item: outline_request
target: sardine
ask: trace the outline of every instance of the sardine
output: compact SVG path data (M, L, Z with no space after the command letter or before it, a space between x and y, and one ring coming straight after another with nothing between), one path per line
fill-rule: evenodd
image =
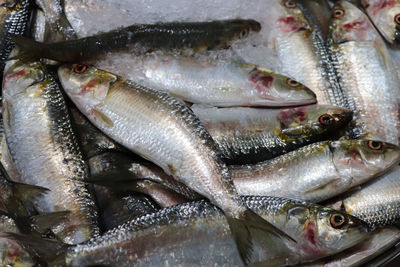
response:
M371 227L380 227L396 225L400 222L400 201L399 197L400 193L400 182L399 178L400 172L400 167L396 167L396 168L380 177L364 185L359 189L354 192L350 192L346 194L330 204L331 207L342 210L352 215L362 219Z
M235 249L235 244L229 232L228 223L220 210L205 200L197 202L188 203L165 209L155 213L138 218L113 230L106 233L101 237L92 239L87 243L70 247L66 247L54 242L38 240L13 234L6 235L23 243L29 240L29 244L35 252L50 261L58 256L59 265L76 266L96 265L141 266L177 266L181 265L202 266L224 265L229 266L243 266ZM249 207L283 231L287 231L295 237L297 242L291 245L282 242L274 236L266 237L257 236L261 241L263 245L254 252L254 261L263 266L276 266L291 265L314 260L340 252L361 242L369 236L367 227L364 222L350 215L316 205L286 199L270 197L245 197L244 201Z
M64 100L58 85L42 64L38 62L24 63L17 61L9 61L6 67L3 84L3 104L4 108L3 117L7 143L16 167L22 178L22 182L43 187L51 190L34 204L40 212L71 211L63 226L58 229L56 235L67 243L79 243L88 239L98 233L96 208L91 196L85 186L84 181L88 175L87 168L75 139L68 113Z
M228 106L266 106L270 107L295 106L316 103L315 95L310 89L290 78L267 69L262 68L256 65L226 60L214 60L207 56L193 57L178 55L153 54L140 57L132 62L137 70L133 72L129 70L116 73L149 87L168 92L173 96L191 102L223 107ZM122 69L115 65L117 71Z
M237 19L235 20L229 20L205 22L176 22L160 24L144 25L136 25L85 38L50 44L43 44L24 37L14 36L13 39L24 52L15 58L46 58L63 62L77 62L97 57L108 52L126 50L139 53L156 50L190 49L197 51L222 48L226 46L230 41L246 37L252 31L260 31L261 27L259 23L253 20L245 20Z
M400 1L396 0L362 0L361 3L369 17L379 31L389 43L398 45L400 42Z
M229 164L242 164L255 163L273 158L314 142L333 138L351 121L352 113L346 109L337 107L320 105L303 107L288 109L266 109L244 108L206 108L193 104L192 109L202 122L217 144L221 152L223 160Z
M332 12L333 16L331 23L330 42L331 49L336 55L337 60L336 67L341 79L340 81L354 113L354 126L351 137L360 137L392 143L397 145L399 137L399 82L397 76L396 70L390 57L383 41L365 14L351 3L344 1L339 1L335 6Z
M252 247L256 246L253 240L255 232L251 233L249 229L256 229L257 235L263 236L273 233L285 239L291 239L287 235L281 232L246 207L237 193L231 180L228 169L219 157L219 151L213 140L200 121L188 107L178 100L165 93L150 89L128 81L114 74L88 66L79 64L61 66L58 70L59 77L65 91L81 112L98 128L118 142L131 150L161 167L166 173L171 175L177 180L184 183L190 188L209 199L224 211L229 223L231 231L238 247L239 253L246 264L251 257Z

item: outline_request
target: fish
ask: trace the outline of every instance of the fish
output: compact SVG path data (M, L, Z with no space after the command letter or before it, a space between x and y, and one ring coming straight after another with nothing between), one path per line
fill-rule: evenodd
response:
M133 266L161 266L180 265L203 266L218 265L243 266L235 249L235 244L229 232L228 223L220 210L205 200L187 203L164 209L152 214L140 217L83 244L67 247L55 242L39 240L14 234L5 235L23 244L28 241L33 251L50 261L59 255L57 260L60 265L73 266L83 266L100 264L104 265ZM278 241L274 235L268 238L257 237L262 239L263 244L256 252L254 261L263 266L277 266L298 264L320 258L340 252L361 242L369 236L369 231L364 222L347 214L317 205L282 198L249 196L243 198L247 205L256 212L273 223L283 231L289 231L296 239L296 244L292 246Z
M316 96L310 89L291 78L253 64L229 60L215 60L208 56L194 57L180 55L154 54L139 57L135 66L138 70L132 73L128 72L128 78L132 78L133 81L151 88L168 92L173 96L189 102L223 107L236 106L254 106L277 107L306 105L316 103Z
M371 228L375 228L389 226L398 225L400 221L400 204L399 200L400 188L400 180L399 182L400 167L396 166L393 170L370 182L362 186L357 190L349 192L344 195L330 201L326 204L334 208L339 209L359 218L362 218Z
M8 58L10 53L14 46L14 43L11 38L11 35L17 36L26 34L28 27L28 22L30 18L32 7L32 0L8 0L6 1L2 1L0 7L0 74L0 79L2 79L2 74L5 66L4 61Z
M399 45L400 41L400 1L394 0L364 0L360 1L366 12L368 16L379 31L385 39L387 41L391 44Z
M64 41L77 39L77 36L75 32L67 18L64 12L64 0L36 0L36 2L40 8L43 12L45 17L45 27L43 39L44 43L52 43Z
M20 174L23 183L44 187L50 190L39 201L35 201L35 208L40 212L46 213L68 210L70 214L61 227L55 230L56 236L65 242L72 244L82 242L98 234L97 219L97 212L95 204L90 193L87 189L84 181L88 174L87 166L83 159L74 134L72 128L67 108L58 84L54 78L40 62L29 62L25 63L17 60L7 62L3 83L3 118L6 136L6 141L16 168Z
M336 55L337 62L335 64L337 71L341 78L341 83L347 97L351 105L350 109L354 111L352 129L351 133L349 134L350 138L360 138L371 139L391 143L397 145L399 137L399 82L396 70L382 39L366 15L354 5L345 1L340 1L333 6L330 36L329 40L331 49ZM360 56L368 53L368 57Z
M227 20L204 22L172 22L168 23L135 25L88 37L50 44L45 44L37 42L25 37L17 36L13 36L13 41L16 42L23 52L15 57L20 59L29 58L34 59L38 57L50 59L62 62L79 62L83 60L88 60L112 51L131 51L139 54L150 51L157 50L163 50L190 49L197 51L224 48L231 41L247 37L249 33L253 31L257 32L261 30L261 26L257 21L251 20L233 19L235 20Z
M324 42L320 27L316 22L320 22L322 18L315 19L305 5L311 1L278 0L270 4L274 11L272 15L265 18L264 24L272 25L268 39L269 46L275 50L278 56L279 64L279 72L285 74L308 87L316 94L318 104L327 105L333 105L348 108L334 69L330 62L330 54Z
M273 158L314 142L334 138L340 131L344 129L351 120L352 116L352 112L346 109L338 107L323 105L315 105L286 109L266 109L244 108L222 108L204 107L194 104L191 108L200 119L217 144L223 160L230 165L252 164Z
M98 128L113 139L144 158L156 164L178 181L184 183L190 188L207 198L223 210L228 220L232 234L244 263L248 263L255 246L253 239L254 237L249 228L255 229L258 236L267 235L272 233L284 239L293 241L291 237L280 231L246 207L237 193L230 178L227 166L220 160L218 148L200 121L188 107L180 101L165 93L141 86L116 75L90 66L79 64L67 64L59 67L58 74L61 83L66 93L84 115Z
M369 181L391 169L400 162L400 149L392 144L369 140L340 140L338 141L327 141L315 143L298 149L271 160L253 165L231 166L230 171L233 182L239 194L244 195L278 196L292 198L314 203L322 201L344 192L354 187Z

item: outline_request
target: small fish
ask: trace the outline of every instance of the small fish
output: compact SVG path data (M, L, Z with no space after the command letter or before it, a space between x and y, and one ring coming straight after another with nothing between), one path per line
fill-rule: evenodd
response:
M106 233L100 237L92 239L86 243L74 246L66 246L59 243L13 234L1 234L24 244L29 244L33 252L50 262L57 259L59 265L78 266L108 265L117 266L205 266L218 265L243 266L235 248L235 243L229 232L229 226L221 210L203 200L197 202L187 203L161 210L155 213L138 218ZM350 215L320 206L282 198L268 197L250 197L242 198L248 206L264 218L272 222L276 227L293 235L296 239L296 244L289 244L278 239L273 235L267 237L255 236L264 244L255 251L253 261L263 266L278 266L298 264L335 254L361 242L369 236L368 229L364 222Z
M399 144L400 129L399 116L399 97L400 89L396 69L383 40L365 14L354 5L346 1L340 1L333 7L329 42L332 51L336 56L335 66L340 77L341 84L350 105L350 109L354 112L350 138L362 138L388 142L396 145ZM368 57L362 56L368 54Z
M54 78L40 62L22 62L17 60L7 62L3 83L3 118L6 136L6 140L16 168L20 174L23 183L44 187L50 190L36 202L35 206L39 212L49 213L59 211L70 211L68 218L55 234L66 243L80 243L99 233L98 232L96 207L91 195L85 186L84 182L88 174L86 163L84 162L73 132L66 105L58 84Z
M400 201L399 197L400 193L400 182L399 178L400 172L400 167L397 166L396 168L380 177L364 185L359 189L354 192L350 192L339 198L337 200L330 204L331 207L342 210L352 215L362 219L371 227L382 227L395 225L399 225L400 221Z
M295 106L317 103L315 95L311 90L300 83L288 77L256 65L226 60L214 60L207 56L193 57L179 55L153 54L140 57L134 61L136 71L132 72L128 70L120 72L118 66L115 67L119 74L131 79L148 87L168 92L173 96L189 102L223 107L232 106L261 106L272 107Z
M218 149L212 138L199 120L189 108L180 101L163 92L156 91L139 85L129 81L124 81L122 77L93 67L79 64L60 66L58 70L59 77L65 91L81 112L97 127L106 134L132 151L158 165L168 174L172 175L176 180L185 184L193 190L209 199L224 211L239 252L246 264L250 259L254 247L258 247L253 241L254 234L260 236L274 234L285 240L293 240L250 210L245 206L237 193L231 180L227 166L220 159ZM257 229L252 233L249 229Z
M174 22L161 24L143 25L136 25L89 37L51 44L45 44L36 42L28 38L18 36L14 36L13 39L24 52L16 57L21 59L26 58L46 58L63 62L78 62L83 60L92 59L107 52L128 50L129 51L139 51L144 49L144 52L155 50L160 50L191 49L197 51L222 48L227 46L230 41L246 37L252 31L260 32L261 26L257 21L236 19L237 20L228 20L205 22Z
M398 45L400 42L400 1L396 0L362 0L361 3L369 17L379 31L389 43Z
M339 131L344 129L351 120L352 114L349 110L337 107L320 105L309 106L287 109L266 109L244 108L222 108L204 107L194 104L191 108L200 119L217 144L222 154L222 158L226 163L238 165L255 163L273 158L308 144L319 141L333 138L337 135Z

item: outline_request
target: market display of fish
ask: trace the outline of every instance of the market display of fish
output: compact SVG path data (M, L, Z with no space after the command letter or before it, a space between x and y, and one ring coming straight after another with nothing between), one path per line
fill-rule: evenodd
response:
M302 146L315 142L327 139L335 138L335 134L346 127L351 120L353 114L348 110L343 108L322 105L301 107L289 109L277 109L271 110L267 109L263 110L251 108L234 108L218 109L214 107L203 108L203 107L193 105L192 109L199 118L213 138L216 142L221 152L223 160L229 164L240 164L255 163L275 157L294 150Z
M399 253L400 197L400 116L399 112L400 74L398 45L400 38L400 0L255 0L250 4L241 0L167 1L119 0L0 0L0 75L2 79L0 116L0 266L361 266L383 266Z

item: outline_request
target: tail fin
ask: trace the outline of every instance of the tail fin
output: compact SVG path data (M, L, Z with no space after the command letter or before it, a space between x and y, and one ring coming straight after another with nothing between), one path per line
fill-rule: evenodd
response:
M40 233L44 233L50 229L64 222L70 213L70 211L62 211L60 212L55 212L39 215L33 216L29 218L30 223L33 229Z
M6 238L15 241L28 251L31 256L41 262L46 263L51 266L65 266L65 254L67 250L70 245L65 244L58 241L51 240L29 235L25 235L13 233L0 233L0 237Z
M20 53L15 56L9 58L5 61L15 60L17 59L26 61L41 58L48 50L46 44L45 44L38 42L26 37L17 35L12 35L11 38L20 49Z
M252 260L253 248L256 244L254 242L254 236L263 237L267 240L271 238L271 235L280 239L287 240L287 241L297 243L294 239L271 224L252 211L247 209L241 218L233 218L227 216L227 220L232 234L235 241L240 255L245 265L250 264Z

